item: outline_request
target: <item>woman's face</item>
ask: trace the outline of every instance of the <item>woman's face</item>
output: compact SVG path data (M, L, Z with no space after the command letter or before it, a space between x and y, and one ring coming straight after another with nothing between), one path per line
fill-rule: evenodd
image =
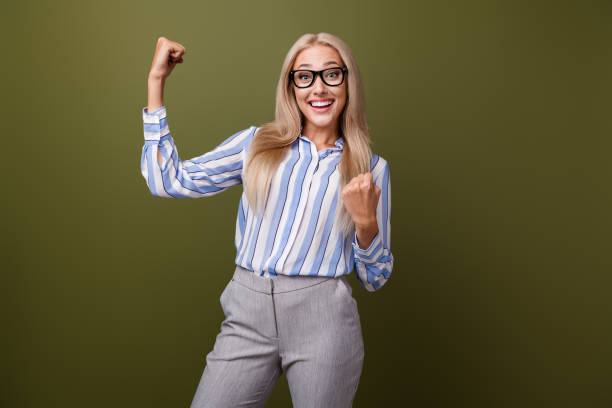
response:
M346 102L347 92L347 72L341 85L337 86L329 86L322 81L320 75L317 75L314 82L310 87L304 88L299 88L292 83L297 103L304 117L304 130L312 127L319 128L330 128L336 130L339 122L338 120ZM344 63L339 54L333 47L322 45L315 45L301 51L297 56L292 69L305 69L317 71L333 67L343 67ZM314 101L332 101L332 105L325 107L314 107L310 104Z

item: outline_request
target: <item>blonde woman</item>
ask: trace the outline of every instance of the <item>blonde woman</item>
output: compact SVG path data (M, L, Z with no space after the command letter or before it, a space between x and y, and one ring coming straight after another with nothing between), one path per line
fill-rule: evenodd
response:
M363 368L364 350L358 307L346 277L354 268L358 282L368 291L378 290L389 278L394 264L390 249L390 220L391 198L389 166L385 159L371 152L360 72L350 49L339 37L326 33L302 35L290 49L283 63L276 91L275 120L259 127L251 126L230 136L211 151L189 160L181 160L168 126L166 107L162 103L164 81L186 53L185 47L163 37L159 38L148 80L148 106L142 109L145 141L142 152L141 171L152 194L159 197L192 198L212 196L234 185L243 184L235 228L236 265L232 278L222 292L220 301L225 317L213 348L206 356L206 365L190 407L263 407L282 372L286 374L294 407L351 407Z

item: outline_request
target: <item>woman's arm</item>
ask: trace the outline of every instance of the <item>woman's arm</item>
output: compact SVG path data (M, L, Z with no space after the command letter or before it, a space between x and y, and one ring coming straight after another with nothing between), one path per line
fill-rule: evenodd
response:
M147 112L153 112L163 106L163 94L166 78L170 75L177 63L183 63L183 56L186 52L186 48L177 42L171 41L164 37L159 37L157 43L153 60L148 77L148 103ZM162 164L162 157L160 151L158 151L158 162Z
M354 253L355 267L358 281L365 289L372 292L381 288L389 278L392 271L394 258L390 250L390 242L391 228L390 224L391 204L391 188L389 167L387 162L380 155L376 164L372 171L374 183L382 189L376 211L376 219L378 231L366 249L361 249L356 231L354 235L352 244Z
M148 106L142 110L145 143L142 150L141 161L141 172L152 194L159 197L190 198L197 198L216 194L234 185L242 182L243 153L246 145L252 137L256 129L254 126L234 134L210 152L183 162L179 157L177 149L169 130L163 98L164 86L166 80L176 65L183 62L182 56L186 53L185 46L161 36L157 41L155 53L148 77Z
M180 159L176 145L170 133L166 116L166 107L162 106L151 112L146 106L142 111L144 134L145 140L141 156L141 172L152 194L158 197L181 198L198 198L213 195L225 190L231 186L242 183L243 160L246 156L246 147L251 140L256 130L255 126L244 129L232 135L212 150L204 154L185 161Z

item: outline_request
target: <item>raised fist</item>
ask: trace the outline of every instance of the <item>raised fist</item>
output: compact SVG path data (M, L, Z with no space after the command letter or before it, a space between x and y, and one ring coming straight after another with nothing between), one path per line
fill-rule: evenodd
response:
M186 49L180 44L160 36L157 42L154 56L149 75L149 78L158 79L166 79L170 74L177 63L182 63L183 59L182 56L186 53Z

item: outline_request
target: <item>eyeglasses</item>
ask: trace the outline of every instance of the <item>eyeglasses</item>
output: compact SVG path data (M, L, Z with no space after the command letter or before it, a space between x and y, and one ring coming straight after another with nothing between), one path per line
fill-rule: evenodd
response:
M338 86L342 84L344 80L344 74L348 71L347 67L334 67L318 71L308 70L290 70L289 79L299 88L306 88L311 86L316 79L316 76L319 75L325 84L329 86Z

